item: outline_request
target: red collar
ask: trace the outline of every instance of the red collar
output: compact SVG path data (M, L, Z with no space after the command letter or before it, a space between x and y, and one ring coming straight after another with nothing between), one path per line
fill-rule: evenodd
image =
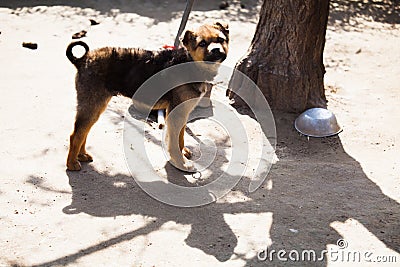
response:
M166 49L170 49L175 50L179 48L174 46L168 45L163 45L163 48Z

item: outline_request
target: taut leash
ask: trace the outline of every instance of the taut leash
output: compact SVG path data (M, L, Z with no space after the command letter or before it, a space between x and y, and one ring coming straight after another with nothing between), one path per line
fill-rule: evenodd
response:
M177 35L175 39L174 45L175 49L179 48L180 44L180 36L185 28L187 22L194 3L194 0L187 0L186 7L181 21L179 29Z

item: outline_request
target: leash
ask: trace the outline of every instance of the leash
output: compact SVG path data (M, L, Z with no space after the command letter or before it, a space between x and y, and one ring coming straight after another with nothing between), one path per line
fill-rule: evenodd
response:
M194 3L194 0L187 0L186 7L181 21L179 29L177 35L175 39L174 46L175 49L179 48L180 44L180 36L185 28L187 22Z
M178 32L176 36L175 41L173 46L168 45L164 45L163 48L166 49L178 49L180 45L180 36L185 28L191 11L194 3L194 0L187 0L186 7L180 24ZM158 110L158 118L157 120L159 125L159 129L162 129L165 123L164 114L164 110Z

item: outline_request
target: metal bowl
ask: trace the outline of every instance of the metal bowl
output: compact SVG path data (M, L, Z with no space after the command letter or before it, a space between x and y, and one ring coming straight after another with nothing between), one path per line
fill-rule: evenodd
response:
M326 109L322 108L311 108L304 112L296 119L294 124L297 131L304 135L314 137L326 137L335 135L341 132L342 130L338 123L334 114L330 111Z

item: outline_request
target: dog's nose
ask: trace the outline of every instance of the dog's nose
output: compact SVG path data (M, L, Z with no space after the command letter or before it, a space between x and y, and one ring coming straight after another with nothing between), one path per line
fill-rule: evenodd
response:
M211 53L216 54L221 54L222 52L220 48L213 48L211 51Z

